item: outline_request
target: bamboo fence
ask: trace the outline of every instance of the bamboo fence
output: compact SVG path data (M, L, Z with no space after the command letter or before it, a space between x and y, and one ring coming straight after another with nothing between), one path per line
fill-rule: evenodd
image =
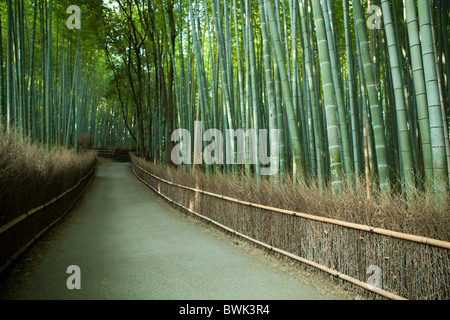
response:
M132 158L131 166L134 174L143 182L168 201L188 212L205 220L227 231L272 251L295 260L362 288L364 293L368 298L411 299L450 299L450 276L449 272L450 258L449 252L450 242L358 224L291 211L249 202L182 185L159 177L139 166ZM370 270L374 265L381 270L379 283L371 283Z

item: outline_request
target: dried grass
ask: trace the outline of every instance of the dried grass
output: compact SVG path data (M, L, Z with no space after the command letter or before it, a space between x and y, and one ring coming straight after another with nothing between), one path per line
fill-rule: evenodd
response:
M76 155L73 151L60 148L55 148L47 152L44 147L27 139L20 139L19 135L11 129L8 134L4 127L0 127L0 226L3 226L33 209L38 207L57 197L75 185L92 170L96 162L96 153L91 151ZM88 183L89 179L85 179L76 189L66 196L10 228L0 235L0 267L4 264L10 257L48 226L63 215L71 206Z
M450 195L425 195L417 191L407 202L402 195L373 196L367 201L365 188L361 186L360 191L345 183L342 191L336 196L330 187L326 187L321 190L316 184L303 182L293 184L291 176L286 177L285 183L275 183L265 178L258 183L251 177L218 173L206 176L203 172L197 171L193 174L189 171L173 167L166 167L148 162L133 156L134 161L138 161L141 165L162 178L188 186L193 187L242 200L288 210L355 223L433 238L445 241L450 241ZM358 184L365 187L365 183L362 178Z
M16 132L12 131L8 134L3 127L0 132L0 226L26 212L54 198L74 185L91 170L96 160L96 152L87 152L77 156L73 151L60 148L55 148L47 152L44 147L25 138L23 143Z

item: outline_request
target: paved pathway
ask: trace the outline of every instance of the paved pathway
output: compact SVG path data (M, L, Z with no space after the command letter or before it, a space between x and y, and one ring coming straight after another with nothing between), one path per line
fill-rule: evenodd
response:
M58 236L38 258L26 275L21 275L24 280L8 298L29 299L155 299L170 300L215 299L220 300L275 299L280 300L297 299L342 299L350 297L331 285L324 285L323 281L316 282L303 271L299 271L264 254L245 243L228 236L173 209L133 176L129 164L108 162L99 167L96 178L76 209L65 219L69 220ZM67 268L73 264L79 267L81 289L69 290L67 286L68 275ZM21 269L11 271L9 277L19 276Z

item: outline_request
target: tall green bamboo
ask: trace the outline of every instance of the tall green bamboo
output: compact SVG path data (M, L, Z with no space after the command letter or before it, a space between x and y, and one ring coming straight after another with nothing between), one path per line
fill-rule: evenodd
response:
M202 116L201 120L202 122L202 135L207 129L208 124L207 119L207 111L209 108L208 97L206 91L206 81L203 66L203 60L200 45L198 38L197 27L195 22L195 18L192 4L192 0L189 0L189 5L190 19L194 44L195 58L196 67L199 84L199 99ZM206 170L208 170L208 164L205 164Z
M246 26L249 51L250 69L251 80L252 112L252 128L256 134L253 138L253 143L252 150L253 156L252 163L254 164L255 172L255 178L259 180L261 172L260 172L259 149L259 114L260 110L259 99L258 76L256 68L256 59L254 39L253 30L253 18L251 5L251 1L246 0L245 6L246 20Z
M264 62L265 76L267 92L267 101L269 112L269 124L270 154L274 161L270 164L279 172L279 147L278 134L276 137L272 136L272 130L277 130L277 114L275 96L275 91L273 77L272 73L271 50L265 13L263 0L259 0L260 19L261 27L261 34L263 42ZM279 173L270 176L276 181L278 181Z
M275 52L278 65L278 69L281 81L283 97L287 118L287 122L289 131L292 150L293 165L292 172L295 179L302 179L304 175L303 171L304 169L301 162L301 158L300 154L301 150L300 144L300 140L298 136L298 131L292 99L290 84L288 80L288 74L286 68L286 63L280 40L280 35L277 28L278 28L272 2L271 0L264 0L264 6L269 18L270 26L270 31L272 42Z
M33 130L33 120L32 116L33 110L33 103L34 75L35 51L35 44L34 46L35 40L36 31L37 13L37 5L35 5L34 8L33 23L31 40L29 42L29 57L30 57L28 78L29 78L27 91L28 99L27 105L28 111L27 122L28 134L32 136Z
M218 47L218 52L220 64L221 77L222 89L222 96L224 101L225 115L224 113L227 129L234 129L233 119L234 109L233 98L231 89L232 79L229 79L230 75L227 71L229 66L227 56L227 48L224 34L223 30L222 25L219 20L219 3L214 0L211 1L212 7L213 19L216 32L217 43ZM228 139L229 143L227 155L234 155L234 150L235 148L233 139Z
M19 135L22 139L25 131L23 119L25 107L24 102L25 102L24 95L24 83L25 79L24 68L25 57L24 59L23 36L23 28L22 1L16 1L14 7L14 16L13 39L13 51L15 70L15 99L16 101L14 113L14 122L16 127L19 131Z
M12 52L13 41L12 36L13 33L12 28L13 20L12 7L11 0L7 0L7 34L6 57L6 88L7 92L6 97L7 97L6 110L6 117L7 129L9 132L9 126L11 123L11 114L14 108L13 87Z
M323 177L325 173L322 151L322 141L319 120L320 122L319 103L317 100L317 95L316 84L313 64L314 64L312 52L310 44L311 42L310 29L307 23L307 9L302 0L300 3L300 10L302 30L303 37L305 64L306 68L305 72L308 79L306 88L309 90L312 112L312 116L313 120L311 124L312 125L315 139L315 148L317 167L317 181L320 187L323 185Z
M171 124L193 131L195 120L202 120L202 134L208 129L280 129L279 145L270 144L271 156L278 149L281 180L286 170L301 180L306 173L321 185L329 178L338 192L345 177L359 176L364 170L379 182L382 192L388 193L397 182L396 177L400 172L408 185L414 186L423 170L425 189L446 190L449 178L445 147L448 100L448 6L447 2L404 0L404 22L399 3L382 0L369 3L382 6L385 25L382 30L367 31L367 15L360 0L344 0L340 9L330 0L259 0L257 4L251 1L191 0L186 4L179 0L173 7L173 15L168 12L172 2L152 2L148 0L120 0L120 7L107 11L112 24L98 33L110 50L109 61L115 77L110 89L117 90L123 103L113 104L108 96L101 108L95 109L98 91L105 92L96 76L109 78L109 73L91 61L103 59L87 57L83 54L85 32L69 31L59 19L62 7L51 0L39 0L34 7L24 0L7 0L3 15L4 31L0 49L3 59L0 70L0 111L12 126L21 127L49 146L62 144L75 147L78 134L90 130L92 136L102 143L124 145L131 135L122 136L127 130L132 133L143 122L139 136L144 142L140 149L149 148L153 161L166 163L171 146L168 140ZM266 155L258 153L258 137L252 146L245 147L245 171L259 177L260 161ZM126 88L139 82L143 110L138 114L134 97ZM234 164L214 167L225 172L235 172L238 149L224 144L224 150L231 150ZM260 158L248 159L250 148ZM134 31L134 39L123 30ZM433 29L433 19L440 28Z
M274 58L272 58L273 71L275 91L275 100L277 116L277 127L279 131L279 151L280 159L279 163L280 167L280 177L281 181L285 181L286 169L286 154L285 135L287 130L285 130L285 115L283 111L282 104L282 95L281 82L279 73L277 60ZM275 57L275 51L272 45L272 57Z
M445 105L444 90L445 85L443 72L441 72L442 67L442 60L445 60L445 57L442 57L440 53L438 53L442 51L442 44L448 43L448 37L444 37L445 41L439 41L436 43L436 35L433 19L431 15L431 11L432 7L430 2L430 15L432 35L434 50L435 52L436 68L438 80L438 84L441 107L443 122L444 138L444 142L446 150L447 164L446 163L447 170L447 174L449 181L447 184L450 183L450 145L449 134L446 134L449 132L448 117L447 115L449 114ZM439 19L439 12L442 11L440 2L435 6L437 13ZM441 28L438 28L438 34L442 33L441 30L448 26L443 24Z
M3 47L3 39L2 18L2 13L0 8L0 62L1 60L0 67L0 121L3 121L3 118L5 114L6 107L5 98L5 94L4 89L5 91L4 82L4 78Z
M0 97L1 102L8 126L8 130L14 127L21 136L26 134L35 140L47 145L48 148L61 144L61 135L69 135L72 146L75 139L73 130L65 125L68 113L65 105L68 99L66 96L67 86L64 85L67 77L67 61L73 60L71 50L64 50L64 40L61 31L62 22L54 23L58 15L54 13L53 1L38 1L31 6L29 2L21 0L10 1L6 3L7 12L6 59L3 61L3 46L1 64L6 70L6 79L2 77L1 85L6 84L6 102ZM92 77L86 75L86 79L79 81L80 85L79 96L71 96L72 100L78 104L84 106L92 100L95 93L87 89L93 87L89 81L84 81ZM81 130L89 130L85 123L91 118L90 108L83 108L79 110L80 114L79 123L73 118L73 125L79 125ZM39 53L40 59L35 58ZM0 91L4 92L3 86ZM40 38L40 42L35 40Z
M339 69L339 57L336 43L334 30L332 27L332 18L334 17L332 8L328 8L327 1L323 1L322 8L326 34L326 38L328 43L329 59L331 66L331 70L335 95L336 110L338 114L339 133L341 141L341 151L343 167L347 178L351 183L353 179L353 173L352 158L350 142L348 133L347 118L344 102L344 98L341 81L341 75Z
M395 32L392 21L390 3L386 0L382 0L382 8L389 54L390 65L392 76L395 98L397 125L399 138L400 158L402 165L402 174L407 192L415 187L414 171L411 145L406 110L406 103L404 93L403 73L402 73L398 55L399 51Z
M355 73L354 69L353 50L350 28L350 22L348 0L343 0L343 7L346 49L347 69L347 88L351 120L352 136L354 171L356 177L358 178L362 170L361 163L361 141L360 127L358 113L358 109L356 105L355 88L355 84L354 77ZM357 185L360 179L356 179ZM357 189L360 186L356 185Z
M237 69L236 102L235 107L238 112L237 128L242 128L245 123L245 85L244 76L243 65L241 57L241 51L239 27L239 23L237 11L238 11L236 0L233 0L233 13L235 30L235 41ZM238 160L237 159L237 148L235 148L235 152L234 159ZM241 35L245 38L245 34ZM244 42L244 47L245 45L245 39Z
M433 34L431 22L431 16L429 0L418 1L419 21L423 64L427 97L430 126L430 132L433 163L434 185L435 191L439 193L446 192L448 187L448 176L445 143L440 96L436 66L435 54L433 40Z
M336 106L336 99L334 87L326 33L324 19L320 0L313 0L313 10L319 53L320 66L322 78L322 83L324 99L324 105L326 114L328 141L328 145L331 173L331 182L333 189L337 194L340 190L342 185L341 168L341 146L339 138L339 131Z
M45 22L48 23L47 40L47 49L46 72L46 79L45 77L46 85L46 89L45 112L45 124L46 140L47 150L51 147L53 143L52 138L51 118L52 110L52 84L53 80L52 75L52 22L52 18L53 0L49 0L49 8L48 21Z
M389 172L384 124L381 107L380 107L378 87L376 87L375 76L371 61L369 44L367 35L366 20L360 0L353 0L353 9L354 19L358 34L362 61L363 62L365 79L370 107L370 111L373 124L374 136L378 174L380 189L385 194L390 192Z

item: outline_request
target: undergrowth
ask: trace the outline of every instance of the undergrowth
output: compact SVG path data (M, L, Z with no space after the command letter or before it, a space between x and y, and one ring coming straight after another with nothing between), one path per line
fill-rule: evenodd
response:
M294 184L291 177L287 176L284 182L275 182L268 179L263 179L256 184L254 178L242 175L221 173L207 174L199 170L193 172L179 167L164 166L145 161L133 155L134 160L149 171L165 179L188 186L250 202L278 208L360 224L447 241L450 241L450 203L449 195L426 195L417 190L406 200L405 196L397 194L381 195L372 190L372 196L368 200L364 179L359 180L359 189L345 183L341 192L337 196L332 190L331 186L320 188L315 183L299 182Z
M11 128L8 133L4 126L0 126L0 226L4 224L34 208L44 204L73 186L92 169L96 160L96 153L92 151L83 152L77 155L74 151L61 148L54 148L50 150L38 143L32 142L30 138L20 138L18 133Z

